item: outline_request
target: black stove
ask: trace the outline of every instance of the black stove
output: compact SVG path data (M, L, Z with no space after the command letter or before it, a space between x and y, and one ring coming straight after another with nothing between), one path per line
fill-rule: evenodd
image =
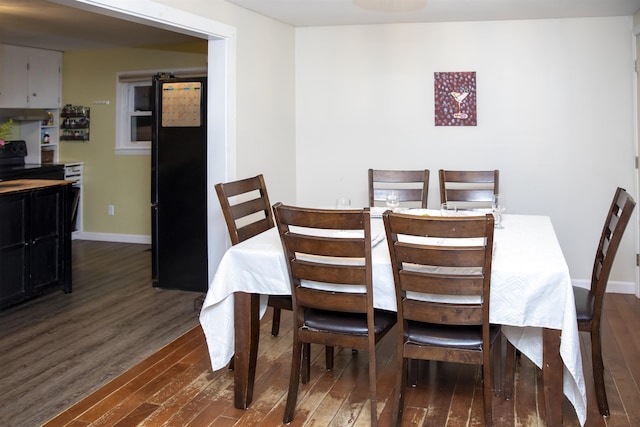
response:
M26 142L21 140L7 142L0 150L0 180L27 179L51 179L60 180L64 179L64 165L60 164L31 164L25 163L25 158L27 154Z

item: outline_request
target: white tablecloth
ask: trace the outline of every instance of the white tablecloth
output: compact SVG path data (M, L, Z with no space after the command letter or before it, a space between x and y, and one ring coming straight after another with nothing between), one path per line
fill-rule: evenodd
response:
M573 405L582 426L586 419L586 396L573 293L568 268L549 217L524 215L504 215L503 222L504 228L495 230L494 238L495 244L492 271L490 318L492 323L507 325L503 328L509 340L539 367L542 367L542 328L562 329L560 352L564 365L564 392ZM213 370L225 367L234 352L234 304L233 293L238 291L263 294L291 294L285 261L277 230L273 229L230 248L223 257L207 294L200 316L200 321L206 336ZM373 248L374 305L378 308L396 311L395 293L388 249L384 240ZM374 237L384 232L382 221L377 218L372 218L372 233ZM266 309L266 296L261 303L261 317Z

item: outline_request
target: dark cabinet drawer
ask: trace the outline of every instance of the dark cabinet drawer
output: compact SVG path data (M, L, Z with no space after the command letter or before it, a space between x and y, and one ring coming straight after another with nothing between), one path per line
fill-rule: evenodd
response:
M28 203L29 199L25 193L0 197L0 308L27 298L29 292L28 259L28 242L27 238L28 224L25 220L28 216Z

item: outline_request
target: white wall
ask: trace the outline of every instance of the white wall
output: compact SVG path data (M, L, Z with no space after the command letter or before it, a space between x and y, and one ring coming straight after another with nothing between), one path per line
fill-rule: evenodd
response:
M501 193L507 196L508 212L550 215L574 280L589 279L595 250L603 222L616 187L623 186L635 196L632 17L606 18L324 27L295 29L297 202L303 205L332 205L338 196L349 196L355 206L367 205L367 168L427 168L432 171L429 199L430 208L439 203L437 169L499 169L501 173ZM433 73L440 71L476 71L478 127L434 127ZM635 282L635 238L638 234L637 213L627 232L610 279L628 284Z

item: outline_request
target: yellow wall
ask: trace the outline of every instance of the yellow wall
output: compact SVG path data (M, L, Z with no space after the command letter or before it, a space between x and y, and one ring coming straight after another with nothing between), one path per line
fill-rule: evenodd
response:
M116 128L116 73L121 71L200 67L207 66L207 41L193 43L195 44L165 46L149 48L132 48L65 52L63 59L62 87L63 93L62 104L81 105L91 107L90 138L89 142L61 142L60 153L60 162L84 161L84 199L83 232L150 236L151 232L150 215L150 155L115 155ZM108 207L115 204L115 216L108 216ZM94 101L109 101L109 105L95 105Z

